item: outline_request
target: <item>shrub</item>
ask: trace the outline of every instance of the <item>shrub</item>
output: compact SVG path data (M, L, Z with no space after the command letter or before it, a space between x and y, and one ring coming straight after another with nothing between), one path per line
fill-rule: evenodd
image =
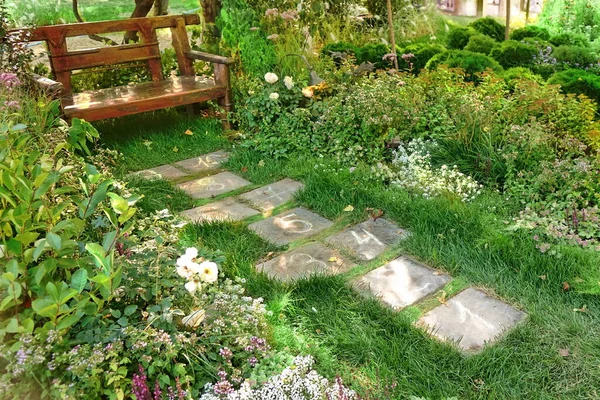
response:
M494 19L490 17L486 17L477 20L469 24L468 26L483 34L487 35L500 42L504 40L505 31L505 27Z
M374 64L376 69L382 69L387 68L390 66L389 62L383 60L383 57L390 52L389 47L383 44L368 44L359 49L357 56L357 63L360 64L367 62Z
M500 63L504 68L508 68L520 66L527 66L532 64L533 58L537 53L537 49L533 45L512 40L503 42L491 50L490 56Z
M491 51L498 43L492 38L486 35L482 34L476 34L478 35L471 36L468 43L464 49L468 51L489 55Z
M562 91L566 93L583 94L600 104L600 76L578 69L571 69L554 74L548 79L548 84L560 84Z
M356 55L359 50L359 47L349 43L343 42L339 42L335 43L330 43L324 46L321 51L321 56L326 57L332 58L336 65L336 66L340 66L344 60L350 57L356 58Z
M470 37L475 35L478 33L474 29L459 27L461 28L455 28L451 30L448 34L447 39L447 47L450 49L457 49L462 50L468 44Z
M417 73L426 66L427 62L435 55L445 52L446 50L442 45L436 44L414 44L406 47L398 53L399 59L399 69L410 69L415 73ZM413 57L407 57L412 53ZM412 64L412 67L409 65Z
M559 46L554 49L553 54L558 63L565 63L572 67L577 67L584 68L598 61L597 57L590 48L575 46L570 46L562 45L564 46Z
M563 33L553 36L548 40L555 46L562 46L564 45L573 46L590 47L590 42L585 35L577 34L570 32L563 32Z
M503 71L502 76L508 87L510 91L514 90L516 85L521 81L526 80L533 81L539 83L543 83L544 80L543 77L535 73L529 69L524 67L514 67Z
M528 25L524 27L514 30L510 35L510 39L519 41L525 38L531 37L535 37L544 40L550 40L550 34L546 28L534 25Z
M471 81L477 81L476 73L483 73L486 69L491 69L495 71L501 71L502 67L495 60L488 56L478 53L462 50L452 50L434 56L427 64L427 69L434 69L443 64L451 68L462 68L467 76L466 80Z
M387 5L386 0L366 0L365 5L370 13L378 16L387 17ZM392 0L392 10L398 10L404 5L409 2L406 0Z

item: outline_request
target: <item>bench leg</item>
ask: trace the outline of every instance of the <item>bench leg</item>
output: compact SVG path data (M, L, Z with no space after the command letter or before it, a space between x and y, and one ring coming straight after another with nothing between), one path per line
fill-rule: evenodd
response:
M224 111L221 116L224 131L234 129L230 120L231 114L233 111L233 107L232 94L230 89L228 89L225 97L218 99L218 103L220 107L222 107Z

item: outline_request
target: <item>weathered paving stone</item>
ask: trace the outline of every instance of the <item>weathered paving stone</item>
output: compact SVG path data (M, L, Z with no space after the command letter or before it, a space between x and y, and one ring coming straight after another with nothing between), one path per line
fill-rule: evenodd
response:
M218 174L182 183L177 186L192 197L197 199L202 198L210 198L251 184L251 183L240 177L229 172L223 172Z
M360 291L377 297L385 304L394 309L398 310L417 302L426 296L437 291L447 283L450 279L448 276L425 266L405 256L401 256L385 265L374 270L368 273L355 283L355 287Z
M218 169L228 158L229 153L222 151L218 151L216 152L210 153L197 157L192 158L175 163L176 166L184 170L189 171L190 174L192 174L208 170Z
M241 195L240 197L248 201L263 212L269 211L291 200L294 194L304 186L303 184L287 178L277 182L257 189Z
M175 180L186 176L186 173L180 170L172 165L164 165L136 172L135 174L144 178L151 179L155 178L158 179L162 178L170 180Z
M221 221L225 220L238 221L254 215L259 214L259 212L232 198L227 198L222 200L181 212L181 215L188 217L194 222L213 221Z
M308 210L301 208L296 208L277 215L254 223L248 226L263 238L279 245L287 244L293 241L311 236L331 226L332 222Z
M284 281L290 281L305 278L317 274L336 274L345 272L351 268L353 264L341 256L337 251L330 249L322 244L318 243L311 243L279 256L273 259L257 265L257 270L265 273L272 278Z
M396 244L407 237L408 233L407 231L384 219L380 218L379 219L366 221L327 238L326 241L339 248L345 248L362 259L368 261L375 258L391 246Z
M420 320L420 324L428 326L433 335L443 340L455 342L461 350L468 352L476 352L482 349L485 344L492 342L503 333L511 328L526 317L525 313L501 301L473 288L469 288L424 315Z

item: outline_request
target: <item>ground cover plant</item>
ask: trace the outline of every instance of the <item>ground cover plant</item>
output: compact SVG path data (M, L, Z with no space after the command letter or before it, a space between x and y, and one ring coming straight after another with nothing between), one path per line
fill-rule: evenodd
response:
M367 17L350 2L312 2L226 0L216 24L222 35L219 52L235 58L236 130L224 132L212 109L203 111L203 118L191 118L174 109L89 124L75 118L70 125L59 118L58 106L28 86L26 49L1 59L0 110L0 398L223 399L333 399L594 398L598 396L600 276L600 123L597 117L595 48L575 30L561 32L530 25L503 41L504 27L485 18L462 30L430 8L398 3L396 56L387 42L386 23ZM356 263L344 273L282 282L256 270L257 264L367 220L389 220L411 233L370 262L341 251ZM419 318L436 307L449 307L451 299L468 287L477 287L527 313L527 319L477 354L464 354L451 344L438 341L418 325ZM354 288L356 279L404 254L449 275L449 281L422 301L396 312L375 298L360 296ZM133 173L219 150L228 152L227 160L214 171L194 173L185 179L199 179L225 169L248 180L249 186L208 198L195 199L177 186L183 180L147 179ZM288 203L239 221L193 222L177 214L272 184L287 177L305 185ZM271 244L248 225L301 206L330 220L332 225L313 237L282 245ZM325 81L309 87L305 61L287 54L301 54ZM16 45L2 42L4 55Z

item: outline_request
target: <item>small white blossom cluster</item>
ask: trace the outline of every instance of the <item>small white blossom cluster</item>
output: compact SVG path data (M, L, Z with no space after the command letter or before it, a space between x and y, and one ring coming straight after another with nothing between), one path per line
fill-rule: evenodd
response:
M192 294L201 288L201 282L212 283L218 280L218 267L216 263L202 259L198 259L198 250L195 248L187 248L185 254L178 258L176 263L177 265L176 272L182 277L188 280L184 287Z
M343 385L340 378L331 383L312 369L314 362L311 356L297 356L292 365L286 368L278 375L273 376L263 385L257 388L252 388L249 382L245 381L238 390L231 391L225 396L214 395L214 386L210 384L205 385L205 393L199 400L287 400L291 399L298 400L323 400L327 399L346 400L358 400L357 394Z
M433 168L431 164L431 156L427 148L435 145L435 142L427 142L420 139L414 139L405 146L400 145L393 153L392 166L390 172L394 175L390 182L407 190L422 193L423 197L430 198L449 193L458 197L463 201L472 201L477 195L481 193L482 185L478 184L475 180L459 171L456 166L450 167L443 165L438 169Z

